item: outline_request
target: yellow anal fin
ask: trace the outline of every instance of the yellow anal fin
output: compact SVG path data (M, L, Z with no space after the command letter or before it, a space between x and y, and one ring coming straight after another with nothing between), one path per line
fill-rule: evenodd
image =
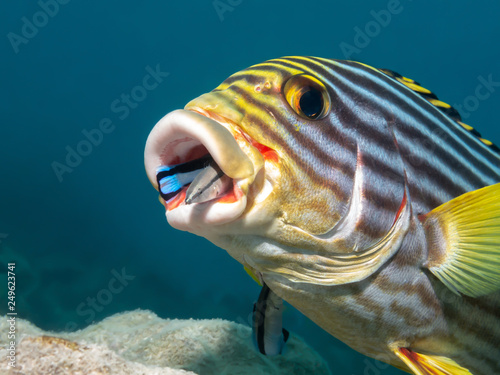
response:
M470 371L462 367L450 358L441 356L425 355L414 352L406 348L397 348L394 352L413 372L416 375L473 375Z
M429 250L429 257L426 265L431 272L452 291L472 297L485 295L500 289L500 182L493 185L464 194L436 208L422 218L426 233Z
M244 270L251 276L253 280L259 284L261 287L262 285L262 284L258 278L255 274L249 267L245 266L244 265Z

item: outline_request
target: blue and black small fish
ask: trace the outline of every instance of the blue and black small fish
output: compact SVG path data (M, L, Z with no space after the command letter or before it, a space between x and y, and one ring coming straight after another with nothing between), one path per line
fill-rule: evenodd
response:
M176 196L182 189L184 187L189 185L200 175L200 171L206 168L210 159L209 155L205 157L189 161L189 162L177 165L161 166L157 168L157 175L156 173L157 182L161 196L167 201Z
M221 85L161 119L150 133L144 153L147 176L160 193L168 221L173 227L202 236L227 251L272 293L290 303L324 329L359 352L415 374L500 374L500 150L463 121L458 112L415 81L389 70L377 69L357 62L308 57L285 57L260 63L227 78ZM279 352L282 338L280 324L273 325L275 352Z

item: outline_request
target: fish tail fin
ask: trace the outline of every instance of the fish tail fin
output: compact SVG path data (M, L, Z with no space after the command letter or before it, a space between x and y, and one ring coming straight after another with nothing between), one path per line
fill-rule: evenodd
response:
M279 350L279 354L282 355L287 351L287 346L286 344L288 340L290 335L289 331L284 328L282 330L282 339L281 346Z
M159 181L159 185L160 189L163 194L166 194L180 190L182 187L182 185L179 181L176 175L172 175L170 176L164 177Z

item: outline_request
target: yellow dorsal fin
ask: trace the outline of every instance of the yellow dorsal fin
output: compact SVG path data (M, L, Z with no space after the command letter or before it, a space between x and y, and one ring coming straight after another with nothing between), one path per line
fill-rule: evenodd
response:
M414 373L416 375L473 375L470 371L462 367L450 358L441 356L425 355L414 352L406 348L397 348L394 352Z
M446 285L453 292L475 297L484 295L500 289L500 182L487 187L464 194L436 208L422 218L428 241L429 253L429 258L426 264L430 271Z
M244 270L251 276L253 280L259 284L261 287L262 285L262 284L254 273L249 267L245 266L244 265Z
M448 104L438 99L438 98L434 93L420 85L421 84L409 78L405 77L394 71L386 69L378 69L385 74L392 78L401 83L413 91L417 93L422 97L428 101L441 111L451 118L456 122L461 121L461 117L458 111L454 108Z
M405 77L394 71L386 69L378 69L378 70L417 93L423 98L425 99L435 107L452 119L456 123L478 138L484 144L496 152L500 152L500 148L490 141L481 138L481 134L472 127L463 123L460 114L455 108L440 100L438 98L434 93L420 85L420 84L412 79Z

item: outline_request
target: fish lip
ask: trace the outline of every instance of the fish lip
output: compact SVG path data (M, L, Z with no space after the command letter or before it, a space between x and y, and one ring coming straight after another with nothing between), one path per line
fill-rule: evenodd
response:
M193 203L186 205L184 201L172 206L161 200L166 205L168 222L177 229L193 231L193 221L200 227L202 223L218 224L232 220L241 215L246 207L248 188L253 182L262 165L258 160L263 156L251 146L250 140L237 125L217 114L213 114L200 108L190 108L186 110L178 110L171 112L161 119L155 126L148 137L144 153L146 173L152 185L159 190L156 178L157 168L162 165L177 164L200 157L200 155L194 157L188 155L194 148L203 146L213 158L226 175L233 179L233 192L237 198L235 202L219 202L224 196L208 202ZM176 197L182 198L181 192ZM220 207L214 209L215 204Z
M162 118L151 131L148 137L144 153L145 168L148 178L157 191L158 185L156 179L157 168L162 165L173 164L177 157L181 159L188 155L178 155L175 151L180 149L184 152L191 150L195 145L201 145L205 147L225 174L234 179L246 178L254 175L254 165L249 156L245 154L234 137L234 131L222 123L211 117L209 113L203 113L198 110L175 110ZM192 148L185 144L183 149L177 145L191 142Z

